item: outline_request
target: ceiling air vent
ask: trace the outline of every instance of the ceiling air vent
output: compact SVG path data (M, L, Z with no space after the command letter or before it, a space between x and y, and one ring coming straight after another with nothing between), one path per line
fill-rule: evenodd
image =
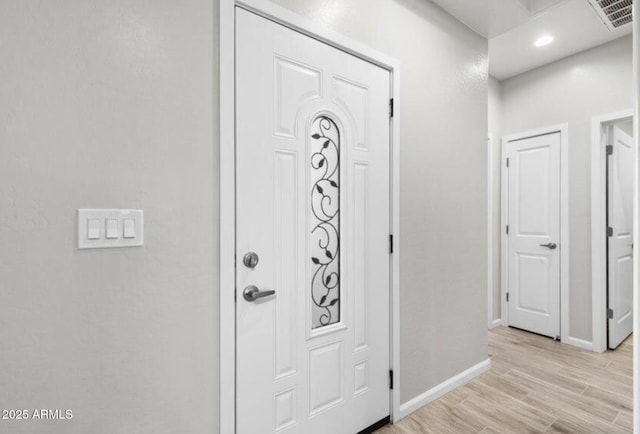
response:
M626 25L632 22L632 12L633 0L588 0L605 25L611 31Z

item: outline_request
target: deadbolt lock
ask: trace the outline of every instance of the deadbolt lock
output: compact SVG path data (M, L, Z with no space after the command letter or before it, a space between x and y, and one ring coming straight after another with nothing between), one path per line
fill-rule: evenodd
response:
M259 256L254 252L249 252L244 255L243 260L244 265L248 268L252 269L256 267L259 261Z

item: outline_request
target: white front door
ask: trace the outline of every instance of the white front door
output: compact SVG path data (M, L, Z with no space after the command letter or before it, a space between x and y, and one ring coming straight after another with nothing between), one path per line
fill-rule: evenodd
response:
M633 294L633 200L634 168L635 156L633 139L617 127L613 127L611 133L611 141L612 151L608 158L608 225L611 231L608 241L608 270L609 348L615 348L632 332L633 324L632 300Z
M560 333L559 307L560 303L560 148L561 144L560 133L554 133L508 142L508 231L508 322L511 326L556 338Z
M354 434L390 415L389 367L390 363L390 272L389 239L390 217L390 123L389 118L390 72L241 8L236 8L236 248L237 402L236 425L238 434L285 432L306 434L335 433Z

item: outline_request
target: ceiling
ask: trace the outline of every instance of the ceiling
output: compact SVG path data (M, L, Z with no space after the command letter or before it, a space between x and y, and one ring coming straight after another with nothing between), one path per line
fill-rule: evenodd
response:
M587 0L432 0L476 32L489 40L489 73L500 81L571 55L613 40L631 33L631 24L610 32L593 9ZM538 48L533 45L538 38L548 33L555 38L554 42L544 47Z

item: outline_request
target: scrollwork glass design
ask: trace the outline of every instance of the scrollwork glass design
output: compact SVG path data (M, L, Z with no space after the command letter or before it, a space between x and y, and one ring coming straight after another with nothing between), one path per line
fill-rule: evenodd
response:
M310 161L311 171L311 255L312 277L311 281L312 311L312 325L314 329L340 322L340 132L335 122L326 116L320 116L314 120L311 130Z

